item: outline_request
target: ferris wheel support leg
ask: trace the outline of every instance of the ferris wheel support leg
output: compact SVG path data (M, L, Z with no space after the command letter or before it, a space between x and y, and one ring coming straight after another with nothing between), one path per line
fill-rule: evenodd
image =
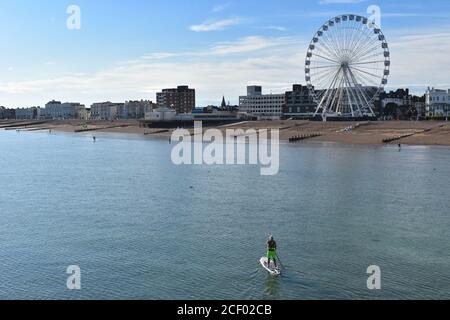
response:
M347 93L349 103L352 116L353 118L354 116L354 110L353 99L354 99L353 95L349 89L350 86L351 88L351 85L346 74L344 72L344 75L346 82L348 86L345 87L345 89Z
M353 80L353 81L356 85L357 91L358 89L365 103L365 108L369 110L370 115L374 117L375 115L372 108L371 107L369 100L363 90L363 89L358 86L357 85L357 81L356 77L351 70L350 68L349 70L350 74Z
M325 114L329 113L330 112L329 108L330 104L329 101L331 98L332 92L336 85L338 78L339 75L342 69L342 66L336 73L333 78L331 83L328 89L325 93L321 100L321 101L318 106L318 111L321 107L322 109L322 113Z

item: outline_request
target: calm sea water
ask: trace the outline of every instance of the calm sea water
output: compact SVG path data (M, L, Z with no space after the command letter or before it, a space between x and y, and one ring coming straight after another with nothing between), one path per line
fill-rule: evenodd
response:
M289 299L450 298L450 148L404 147L400 152L395 147L347 146L301 144L281 146L281 169L277 176L261 177L257 166L173 166L170 160L171 147L167 141L141 139L136 136L97 135L98 141L94 143L89 135L0 132L0 299ZM264 273L258 262L265 250L265 240L268 233L275 234L285 272L282 277L274 278ZM66 267L75 264L82 269L82 291L69 291L66 287ZM382 291L369 291L366 286L368 265L379 265L382 271Z

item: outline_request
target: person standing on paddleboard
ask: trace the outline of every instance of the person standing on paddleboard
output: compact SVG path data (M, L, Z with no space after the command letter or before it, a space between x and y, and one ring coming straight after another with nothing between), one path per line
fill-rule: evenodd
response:
M277 255L276 252L277 246L273 236L271 234L267 242L267 250L268 266L270 266L270 264L271 258L274 262L275 268L277 268L277 263L276 259Z

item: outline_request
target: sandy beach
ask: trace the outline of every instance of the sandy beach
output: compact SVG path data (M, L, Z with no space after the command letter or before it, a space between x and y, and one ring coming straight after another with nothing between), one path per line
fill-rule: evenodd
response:
M295 137L305 138L299 143L312 142L330 142L350 144L382 144L387 142L383 140L393 140L388 143L415 145L435 145L450 146L450 123L439 121L393 121L371 122L320 122L293 120L283 121L258 121L214 126L224 132L228 129L280 129L280 140L288 140ZM91 132L104 132L144 135L148 137L169 137L175 128L148 128L140 127L139 122L134 120L126 121L82 121L78 120L56 121L36 121L18 120L12 121L2 120L0 124L0 129L27 131L47 131L82 133ZM318 135L315 137L309 138L310 135ZM187 128L192 132L193 128Z

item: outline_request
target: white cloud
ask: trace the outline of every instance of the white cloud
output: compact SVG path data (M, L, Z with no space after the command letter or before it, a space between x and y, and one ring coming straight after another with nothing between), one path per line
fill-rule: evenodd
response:
M209 51L211 54L220 55L233 54L242 53L246 53L254 51L266 49L271 47L291 45L297 42L298 43L297 39L289 37L268 37L254 36L250 36L237 40L239 41L231 42L220 43L212 47Z
M222 11L226 9L231 4L227 3L223 3L225 4L219 4L213 7L212 11L213 13L217 13Z
M285 17L294 18L294 17L301 18L319 18L330 19L330 17L335 17L343 13L340 11L330 11L322 10L320 11L303 11L299 12L297 11L293 11L286 13L281 16Z
M414 87L421 87L425 88L430 85L438 87L443 86L448 86L450 70L450 65L448 62L448 52L450 52L450 33L446 32L438 33L429 33L424 30L420 31L411 30L411 32L405 33L398 33L390 39L389 38L392 64L391 71L390 86L403 86L408 83L414 84Z
M251 36L241 38L235 41L217 43L206 50L198 51L174 52L158 52L147 55L141 58L147 60L159 60L183 57L194 57L217 56L241 54L267 49L272 47L281 46L298 43L298 39L291 37L273 37ZM127 61L128 64L133 63L139 63L140 60Z
M119 67L83 77L75 76L41 80L8 83L1 88L0 92L11 98L19 96L23 99L33 99L28 104L36 104L39 100L42 105L47 101L55 98L63 100L73 100L88 103L107 100L122 101L129 99L149 98L154 100L156 92L165 87L172 87L182 83L187 84L197 89L198 100L200 104L218 103L222 95L226 94L227 98L236 103L239 95L245 92L245 86L252 83L262 84L275 91L287 89L290 83L301 81L298 70L302 68L302 55L295 54L290 57L282 57L278 55L257 58L218 62L210 61L198 61L190 63L176 62L150 62L124 67Z
M206 32L223 30L227 28L228 27L241 24L244 20L240 18L229 18L231 19L215 20L206 22L202 24L196 25L192 25L190 28L191 31L198 32Z
M235 41L216 43L203 50L195 51L154 53L105 70L89 74L62 75L54 78L0 83L0 91L3 105L11 102L9 106L42 105L53 98L68 101L79 101L88 105L93 102L110 100L117 101L124 101L128 99L155 99L155 93L165 87L171 87L181 84L187 84L197 89L198 106L212 103L219 104L223 94L233 103L237 103L238 96L245 93L245 86L251 84L262 84L265 91L282 92L290 87L294 83L304 83L304 61L309 40L292 37L269 37L253 36L239 39ZM392 66L389 87L402 87L409 86L422 94L427 86L448 88L450 69L447 56L450 51L450 32L439 32L431 30L387 31L391 52Z
M285 27L281 26L268 26L264 27L260 27L263 29L273 30L283 32L285 32L289 30Z
M264 85L267 90L280 91L288 89L293 82L301 82L304 57L303 48L307 45L298 39L283 37L274 38L268 37L252 36L229 42L218 43L203 51L194 52L164 53L155 54L160 59L155 59L152 55L131 61L113 68L88 75L84 74L64 76L58 78L12 82L0 84L0 92L3 97L24 105L44 104L53 98L66 101L79 101L88 105L93 102L111 100L120 101L145 98L155 100L155 93L165 87L171 87L181 84L188 84L197 89L198 103L202 105L213 103L220 103L223 93L233 103L237 103L238 95L245 93L245 86L254 83ZM176 55L177 59L170 59ZM189 57L188 61L182 57Z
M445 12L435 13L437 12L430 13L432 12L423 12L419 13L407 12L389 12L391 13L382 12L382 18L407 18L416 17L437 18L448 18L450 15L450 13Z

